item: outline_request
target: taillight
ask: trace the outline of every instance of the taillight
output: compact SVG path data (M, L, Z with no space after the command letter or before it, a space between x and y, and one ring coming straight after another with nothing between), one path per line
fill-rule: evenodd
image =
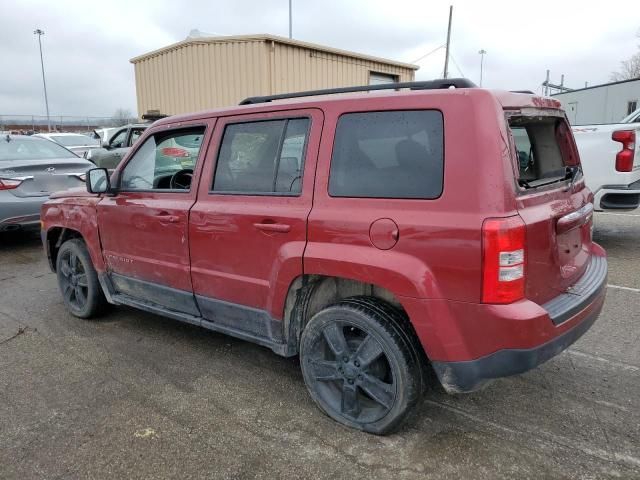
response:
M22 182L22 180L8 179L0 178L0 190L9 190L17 188Z
M612 138L614 141L622 143L622 150L616 154L616 170L620 172L631 172L633 169L635 149L635 130L619 130L612 133Z
M485 219L482 229L483 266L482 303L503 304L511 303L524 298L525 288L525 224L519 216L514 217Z

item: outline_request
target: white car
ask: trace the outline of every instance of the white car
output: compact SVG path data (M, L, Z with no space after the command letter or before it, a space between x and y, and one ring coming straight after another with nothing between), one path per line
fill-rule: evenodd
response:
M46 133L36 134L33 136L44 138L57 143L63 146L77 155L82 157L85 152L93 148L96 148L100 146L100 141L87 135L72 133L57 133Z
M579 152L587 186L591 189L594 195L594 206L596 210L631 210L640 207L640 108L619 122L614 124L579 125L572 128Z

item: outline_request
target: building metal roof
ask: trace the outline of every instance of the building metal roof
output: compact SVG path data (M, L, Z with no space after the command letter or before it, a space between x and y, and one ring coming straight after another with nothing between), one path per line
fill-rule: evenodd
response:
M596 85L575 89L567 90L569 91L554 93L550 96L556 96L582 91L594 89L611 86L625 83L634 82L640 82L640 77L636 78L630 79L625 80L617 81Z
M196 44L202 44L251 41L271 42L283 44L311 50L319 51L358 59L372 61L386 64L408 69L418 70L420 66L412 64L395 61L383 58L330 47L322 45L287 38L269 34L256 34L252 35L222 36L188 38L179 42L167 46L132 58L130 62L134 64L152 57L157 56L170 51Z

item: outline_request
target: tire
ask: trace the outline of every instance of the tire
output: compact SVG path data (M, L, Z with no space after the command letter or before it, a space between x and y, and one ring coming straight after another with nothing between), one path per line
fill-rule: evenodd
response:
M407 332L402 314L385 302L371 297L351 297L343 300L317 313L306 326L301 336L300 359L304 380L312 399L325 414L346 426L379 435L391 433L400 426L422 394L422 366L411 337L413 332Z
M74 238L64 242L58 252L56 262L56 270L59 287L63 297L64 304L71 314L79 318L88 319L103 313L108 305L98 278L97 273L93 265L85 244L81 239Z

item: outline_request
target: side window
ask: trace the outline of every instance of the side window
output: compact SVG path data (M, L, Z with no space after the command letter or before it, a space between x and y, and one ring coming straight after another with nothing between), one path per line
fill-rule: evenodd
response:
M302 185L301 179L304 168L305 148L310 122L306 117L296 119L273 120L226 125L218 157L213 185L213 192L228 192L262 194L269 193L300 194Z
M124 168L121 181L121 189L126 191L139 190L158 190L189 189L191 176L200 150L205 130L204 126L193 129L183 129L175 131L158 133L147 138ZM179 182L172 185L172 176L181 170ZM188 143L189 147L181 147L181 143ZM187 138L189 142L182 142Z
M131 146L135 144L136 142L144 132L144 129L136 128L131 130L130 143Z
M127 129L123 129L117 133L113 136L109 143L112 148L120 148L125 147L126 140L127 134Z
M330 171L329 192L331 196L339 197L393 198L434 199L441 195L443 188L443 118L441 112L433 110L414 111L389 111L345 114L340 117L337 125Z

